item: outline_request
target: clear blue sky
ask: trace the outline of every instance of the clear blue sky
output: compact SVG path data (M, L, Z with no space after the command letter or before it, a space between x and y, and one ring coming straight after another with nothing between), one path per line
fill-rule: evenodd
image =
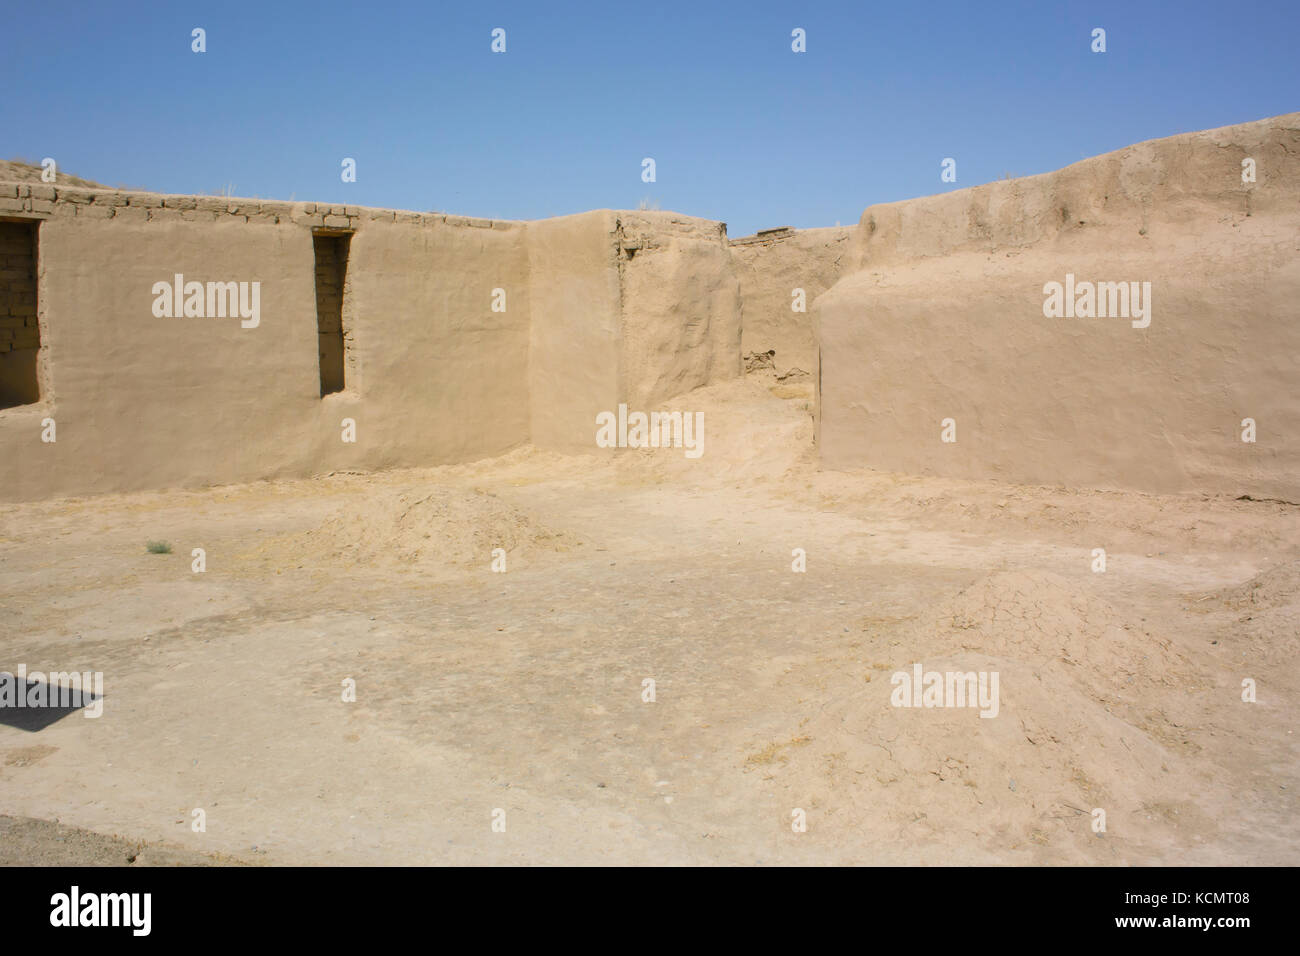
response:
M855 222L865 206L1045 171L1137 141L1300 110L1300 1L912 2L696 2L502 3L163 2L25 3L3 0L0 11L0 158L56 159L64 171L103 182L178 193L216 192L233 183L236 195L301 199L524 219L639 203L727 221L733 237L781 224L803 227ZM939 182L942 158L957 159L957 185ZM339 181L344 156L358 160L356 184ZM1107 53L1089 51L1092 28L1107 29ZM207 53L191 53L192 28L207 29ZM507 30L507 53L489 50L494 27ZM641 182L641 159L657 162L657 183ZM790 51L795 26L807 31L807 53Z

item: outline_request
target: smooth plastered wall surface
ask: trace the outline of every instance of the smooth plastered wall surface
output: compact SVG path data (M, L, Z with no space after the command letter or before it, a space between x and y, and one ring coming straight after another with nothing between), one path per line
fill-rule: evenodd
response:
M595 449L596 417L600 412L616 408L622 396L619 360L622 337L622 311L618 269L613 249L614 213L602 210L532 223L528 231L531 309L529 384L531 396L530 417L532 442L540 447L567 452L587 452Z
M863 268L818 299L813 309L820 353L818 447L824 466L1158 492L1214 492L1300 500L1300 375L1300 113L1264 121L1144 143L1042 176L868 209L862 218ZM1124 317L1046 317L1046 285L1075 281L1150 283L1149 321ZM1243 160L1253 160L1255 182L1243 182ZM955 441L944 442L943 420L952 419Z
M624 319L620 362L626 401L633 410L647 411L695 388L737 377L741 372L741 304L739 287L723 224L662 211L623 211L616 215L615 236Z
M372 443L363 467L368 469L445 463L490 457L529 440L528 360L530 309L526 234L522 224L434 227L397 223L392 228L359 230L351 244L349 267L350 304L345 299L344 326L355 330L356 384L345 391L359 421L368 421Z

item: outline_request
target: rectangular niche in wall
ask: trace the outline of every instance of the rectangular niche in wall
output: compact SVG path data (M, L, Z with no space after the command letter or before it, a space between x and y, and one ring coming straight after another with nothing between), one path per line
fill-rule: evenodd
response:
M346 348L343 325L343 306L351 233L318 232L313 234L315 257L315 278L321 396L342 391L345 387L345 356Z
M34 221L0 220L0 409L39 402L40 395L37 359L40 347L37 300L37 269L39 224Z

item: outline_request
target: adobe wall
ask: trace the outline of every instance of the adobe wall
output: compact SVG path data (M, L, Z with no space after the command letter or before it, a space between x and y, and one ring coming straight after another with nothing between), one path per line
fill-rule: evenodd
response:
M595 452L596 416L626 403L632 411L650 411L700 386L721 382L740 375L741 312L739 290L722 223L670 212L601 210L527 224L532 304L530 387L532 395L532 440L537 446L567 452ZM687 399L673 406L686 411Z
M8 231L0 235L3 355L34 354L40 401L0 409L0 500L189 486L357 470L441 464L490 457L526 442L563 450L595 451L596 414L624 403L656 402L739 373L739 306L722 224L669 214L600 211L529 224L365 208L127 192L20 183L0 185L0 217L39 222L39 260L35 268ZM315 231L350 232L342 313L345 389L322 396L321 355L333 346L317 323ZM185 281L260 283L260 322L246 329L239 317L156 317L154 286L180 273ZM646 256L628 270L625 220ZM355 421L355 442L343 442L343 419ZM55 420L55 442L42 442L47 418Z
M0 411L0 496L10 499L209 484L463 460L499 453L528 439L528 264L522 224L342 207L57 188L52 186L0 185L0 216L41 215L38 289L41 317L41 401ZM346 391L320 396L312 227L352 229L345 316L350 352ZM260 323L244 329L239 318L155 317L153 285L178 273L188 280L260 282ZM507 288L507 312L491 312L493 288ZM342 419L356 420L356 443L342 442ZM56 421L56 442L41 441L45 418Z
M818 445L824 465L1158 491L1219 491L1295 499L1300 492L1300 403L1294 389L1300 285L1300 113L1255 123L1145 143L1041 176L867 209L857 228L805 231L774 241L728 243L724 224L668 212L604 210L530 224L317 204L152 194L25 183L0 183L0 220L39 221L39 257L33 262L18 232L0 229L0 362L10 405L29 389L11 369L35 367L39 401L0 409L0 500L210 484L331 472L440 464L492 456L525 442L566 451L595 451L595 414L617 408L689 407L688 391L740 375L742 350L776 349L778 371L811 358L803 315L787 311L796 285L807 292L819 354ZM330 345L317 328L314 229L351 232L343 313L346 389L322 397L320 353ZM1043 288L1071 272L1081 280L1152 283L1151 326L1134 330L1126 320L1044 318ZM260 321L154 315L154 287L179 273L191 281L260 283ZM1240 182L1244 157L1257 161L1257 183ZM1257 421L1257 442L1239 441L1244 417ZM956 420L958 442L939 441L944 418ZM355 443L340 440L345 417L356 421ZM56 421L57 442L42 442L47 418Z
M622 392L631 410L648 410L698 387L727 380L741 375L741 295L723 223L659 211L621 211L615 217L615 256L619 269L623 322L621 353Z
M527 249L524 224L450 217L409 222L398 212L392 225L369 222L352 238L343 326L355 330L356 386L348 400L367 421L371 433L362 467L368 469L465 461L492 456L529 440L528 350L530 317ZM504 312L492 311L494 289L504 292Z
M608 209L531 223L528 232L531 298L533 314L530 338L531 437L538 447L570 452L589 452L595 449L596 414L616 408L622 397L620 361L623 328L618 267L612 243L615 214Z
M1164 492L1216 492L1300 500L1300 390L1296 386L1300 328L1300 113L1263 121L1145 143L1079 163L1054 173L867 209L861 220L864 267L819 298L813 309L820 354L817 446L824 466ZM1045 283L1065 281L1068 272L1083 282L1151 282L1151 320L1147 328L1134 328L1129 318L1045 318ZM1241 182L1244 158L1256 160L1256 183ZM956 443L941 442L941 421L955 420ZM1241 441L1245 418L1256 420L1256 443Z
M811 316L812 301L857 267L859 250L854 240L859 227L854 226L807 229L775 229L732 240L730 246L743 300L742 354L774 352L771 363L778 374L785 375L799 371L810 374L816 371L817 351ZM795 311L794 289L803 289L803 311Z

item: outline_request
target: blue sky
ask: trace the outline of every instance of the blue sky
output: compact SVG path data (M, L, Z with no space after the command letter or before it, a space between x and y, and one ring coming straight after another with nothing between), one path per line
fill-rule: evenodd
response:
M236 195L300 199L526 219L640 203L727 221L732 237L779 225L806 227L855 222L866 206L1049 170L1142 140L1300 110L1300 2L1014 2L805 2L379 3L292 2L20 4L5 0L0 48L0 158L56 158L62 170L106 183L185 193L234 188ZM944 157L957 159L957 184L939 181ZM357 159L357 183L340 182L342 158ZM1107 53L1090 52L1092 28L1107 30ZM193 27L207 30L207 53L190 52ZM507 53L491 53L491 30L506 29ZM656 159L657 182L641 182L642 157ZM790 51L795 26L807 31L807 53Z

